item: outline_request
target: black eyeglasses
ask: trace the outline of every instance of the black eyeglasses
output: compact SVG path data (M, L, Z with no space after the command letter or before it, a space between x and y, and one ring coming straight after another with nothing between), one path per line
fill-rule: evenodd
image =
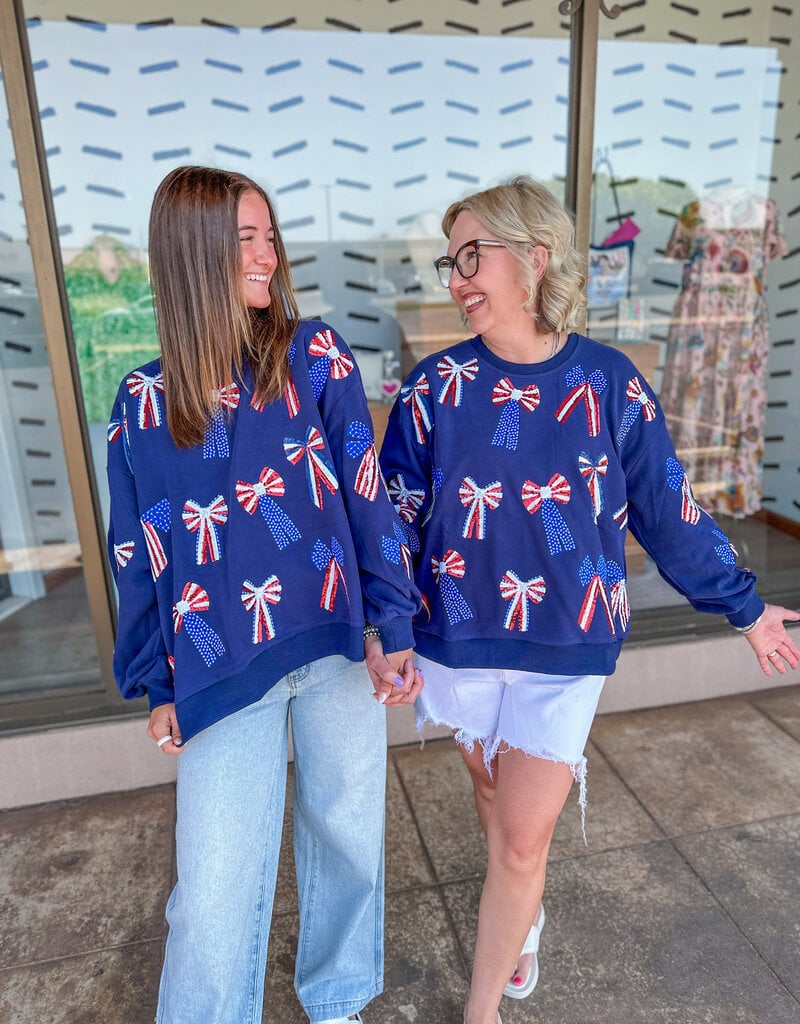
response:
M457 269L462 278L469 279L475 276L478 272L480 260L479 251L481 246L496 247L507 247L506 243L493 240L482 240L476 239L465 242L457 251L454 257L444 256L437 258L434 263L441 284L444 288L449 288L453 267Z

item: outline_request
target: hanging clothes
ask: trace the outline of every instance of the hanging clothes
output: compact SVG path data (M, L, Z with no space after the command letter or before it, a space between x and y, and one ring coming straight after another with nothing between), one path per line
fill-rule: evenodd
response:
M769 342L764 273L766 265L786 254L786 244L779 227L774 203L737 186L718 189L684 207L676 223L664 255L685 261L680 294L675 304L668 339L661 398L675 446L701 505L709 511L743 518L761 508L767 361Z

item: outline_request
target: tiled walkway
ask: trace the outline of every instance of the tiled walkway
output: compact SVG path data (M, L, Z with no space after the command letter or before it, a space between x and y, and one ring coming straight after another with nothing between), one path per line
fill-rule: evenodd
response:
M535 994L524 1002L503 1001L504 1024L799 1024L800 1008L800 686L765 693L597 718L591 735L587 845L582 842L578 809L572 799L556 830L546 891L547 921L541 948L542 976ZM0 813L0 1020L6 1024L146 1024L152 1021L164 931L161 913L173 876L173 788L161 787ZM450 740L434 740L426 745L391 749L388 796L386 992L367 1009L365 1024L460 1024L486 850L474 816L469 781ZM291 863L287 845L279 879L264 1017L266 1024L301 1024L305 1020L291 988L296 923Z

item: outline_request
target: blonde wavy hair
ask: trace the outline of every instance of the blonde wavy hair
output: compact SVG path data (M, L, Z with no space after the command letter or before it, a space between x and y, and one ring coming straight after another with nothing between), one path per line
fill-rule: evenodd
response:
M528 176L519 175L502 184L474 194L455 202L447 209L442 221L443 232L448 239L454 223L460 212L469 211L500 241L513 243L510 248L520 267L522 284L528 289L528 298L523 307L537 320L538 328L544 332L566 331L575 328L582 320L585 307L586 262L574 247L574 227L570 216L548 189ZM532 246L544 246L548 255L545 269L540 279L527 255Z

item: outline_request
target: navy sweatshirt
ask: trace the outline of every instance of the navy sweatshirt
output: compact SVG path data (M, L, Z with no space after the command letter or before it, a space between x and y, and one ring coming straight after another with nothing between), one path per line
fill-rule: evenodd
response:
M712 517L699 508L671 441L657 399L639 371L623 353L573 333L562 350L544 363L525 365L500 360L477 336L422 360L407 379L391 415L380 461L396 510L403 520L424 605L414 622L417 651L449 667L504 667L564 675L611 674L630 623L624 545L629 529L655 561L662 576L698 610L726 615L734 626L748 625L764 610L751 571L737 568L735 553Z
M290 350L291 380L280 400L264 405L255 404L249 371L219 389L219 407L200 445L184 451L175 447L166 424L163 380L158 359L131 373L120 385L109 426L108 473L111 502L109 554L119 593L119 622L114 655L115 677L126 698L147 695L151 708L173 701L184 740L228 714L260 699L285 673L332 653L362 661L364 618L378 626L387 653L413 646L411 619L419 605L400 528L380 474L368 408L355 361L339 335L319 321L299 323Z

